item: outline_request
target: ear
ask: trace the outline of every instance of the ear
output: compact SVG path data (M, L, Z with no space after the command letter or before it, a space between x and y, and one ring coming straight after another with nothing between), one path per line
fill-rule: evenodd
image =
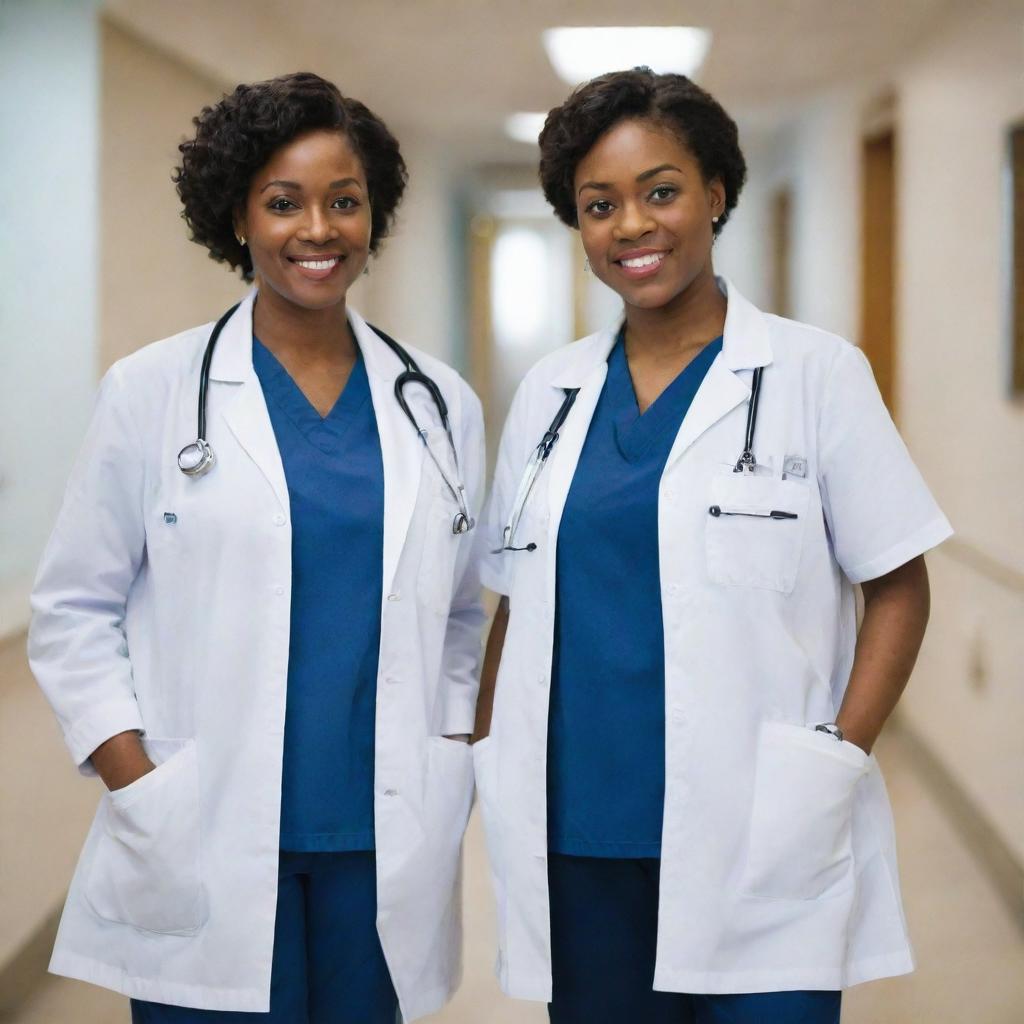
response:
M713 216L720 216L725 212L726 202L726 192L724 184L720 178L715 178L707 185L707 192L709 204Z
M240 208L235 210L233 217L233 230L237 240L247 239L248 235L247 226L244 210Z

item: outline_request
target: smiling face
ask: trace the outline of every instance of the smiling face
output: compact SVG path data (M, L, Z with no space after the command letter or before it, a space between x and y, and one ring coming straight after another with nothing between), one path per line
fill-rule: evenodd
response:
M673 307L697 280L712 273L713 218L724 211L725 192L720 180L704 181L698 162L674 132L654 122L643 120L622 121L603 134L576 167L574 183L582 242L594 274L620 295L627 307L649 310Z
M338 132L322 130L301 135L277 150L252 180L243 213L237 219L237 231L246 238L260 291L271 291L282 300L305 309L322 309L342 303L348 290L367 264L371 234L371 211L365 170L346 137Z

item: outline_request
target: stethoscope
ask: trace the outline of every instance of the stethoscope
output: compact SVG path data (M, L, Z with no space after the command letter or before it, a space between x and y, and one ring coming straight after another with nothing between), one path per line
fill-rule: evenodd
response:
M515 535L533 487L559 436L559 432L573 405L580 389L565 389L565 396L553 420L529 459L519 484L508 521L503 531L503 546L492 552L496 554L502 551L535 551L537 543L530 542L522 546L515 546ZM756 424L763 367L754 368L748 405L743 449L733 468L733 473L755 473L758 464L753 453L753 442ZM773 513L772 518L796 518L793 513ZM722 510L712 511L719 506L711 506L711 515L722 515Z
M400 344L373 325L369 325L406 367L396 378L394 389L396 400L422 442L459 509L453 520L452 531L455 535L466 533L474 527L475 521L470 514L466 501L457 452L448 415L447 405L436 383L421 371L414 359ZM216 461L212 447L206 439L206 406L211 363L215 345L225 325L242 303L237 303L216 322L207 344L201 367L198 402L197 439L180 449L177 459L179 468L187 477L198 478L210 471ZM449 476L429 444L427 430L420 427L404 396L404 388L410 384L418 384L427 390L437 411L448 441L455 473L454 482Z

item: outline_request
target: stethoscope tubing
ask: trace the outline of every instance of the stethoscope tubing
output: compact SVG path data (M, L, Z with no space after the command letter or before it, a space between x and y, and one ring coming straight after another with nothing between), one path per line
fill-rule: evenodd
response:
M519 483L509 518L503 532L503 546L492 552L496 554L502 551L536 551L537 544L532 543L519 547L513 545L516 531L535 482L559 437L559 433L575 401L579 389L565 389L565 397L549 427L532 453ZM734 473L755 472L757 463L753 450L762 380L763 367L756 367L753 372L750 397L748 403L743 450L734 467ZM771 512L771 518L796 518L790 513ZM718 515L723 514L720 510L711 514Z
M425 447L453 498L460 508L453 522L453 532L457 534L471 530L475 523L469 513L462 482L458 454L450 424L447 404L436 382L422 371L414 359L402 345L374 325L368 325L402 362L404 369L395 380L394 393L399 405ZM207 416L207 397L213 354L219 337L227 323L240 306L239 302L226 311L216 323L208 340L201 365L198 398L197 439L182 448L178 455L178 466L186 476L198 477L210 470L215 461L212 449L206 438ZM410 384L417 384L425 388L436 408L451 451L456 484L452 483L428 442L427 431L420 426L404 395L404 388Z

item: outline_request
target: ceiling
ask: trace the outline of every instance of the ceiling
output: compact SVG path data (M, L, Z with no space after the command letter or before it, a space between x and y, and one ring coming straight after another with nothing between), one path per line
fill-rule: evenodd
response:
M541 29L557 25L690 24L712 28L715 38L699 80L736 116L755 120L804 96L848 80L880 75L904 59L956 9L967 10L971 0L631 0L519 0L518 4L477 0L175 0L106 0L105 11L119 24L225 86L301 69L318 71L380 113L398 133L417 130L485 159L532 159L531 148L503 139L503 116L517 110L547 110L562 100L568 89L552 72L540 42Z

